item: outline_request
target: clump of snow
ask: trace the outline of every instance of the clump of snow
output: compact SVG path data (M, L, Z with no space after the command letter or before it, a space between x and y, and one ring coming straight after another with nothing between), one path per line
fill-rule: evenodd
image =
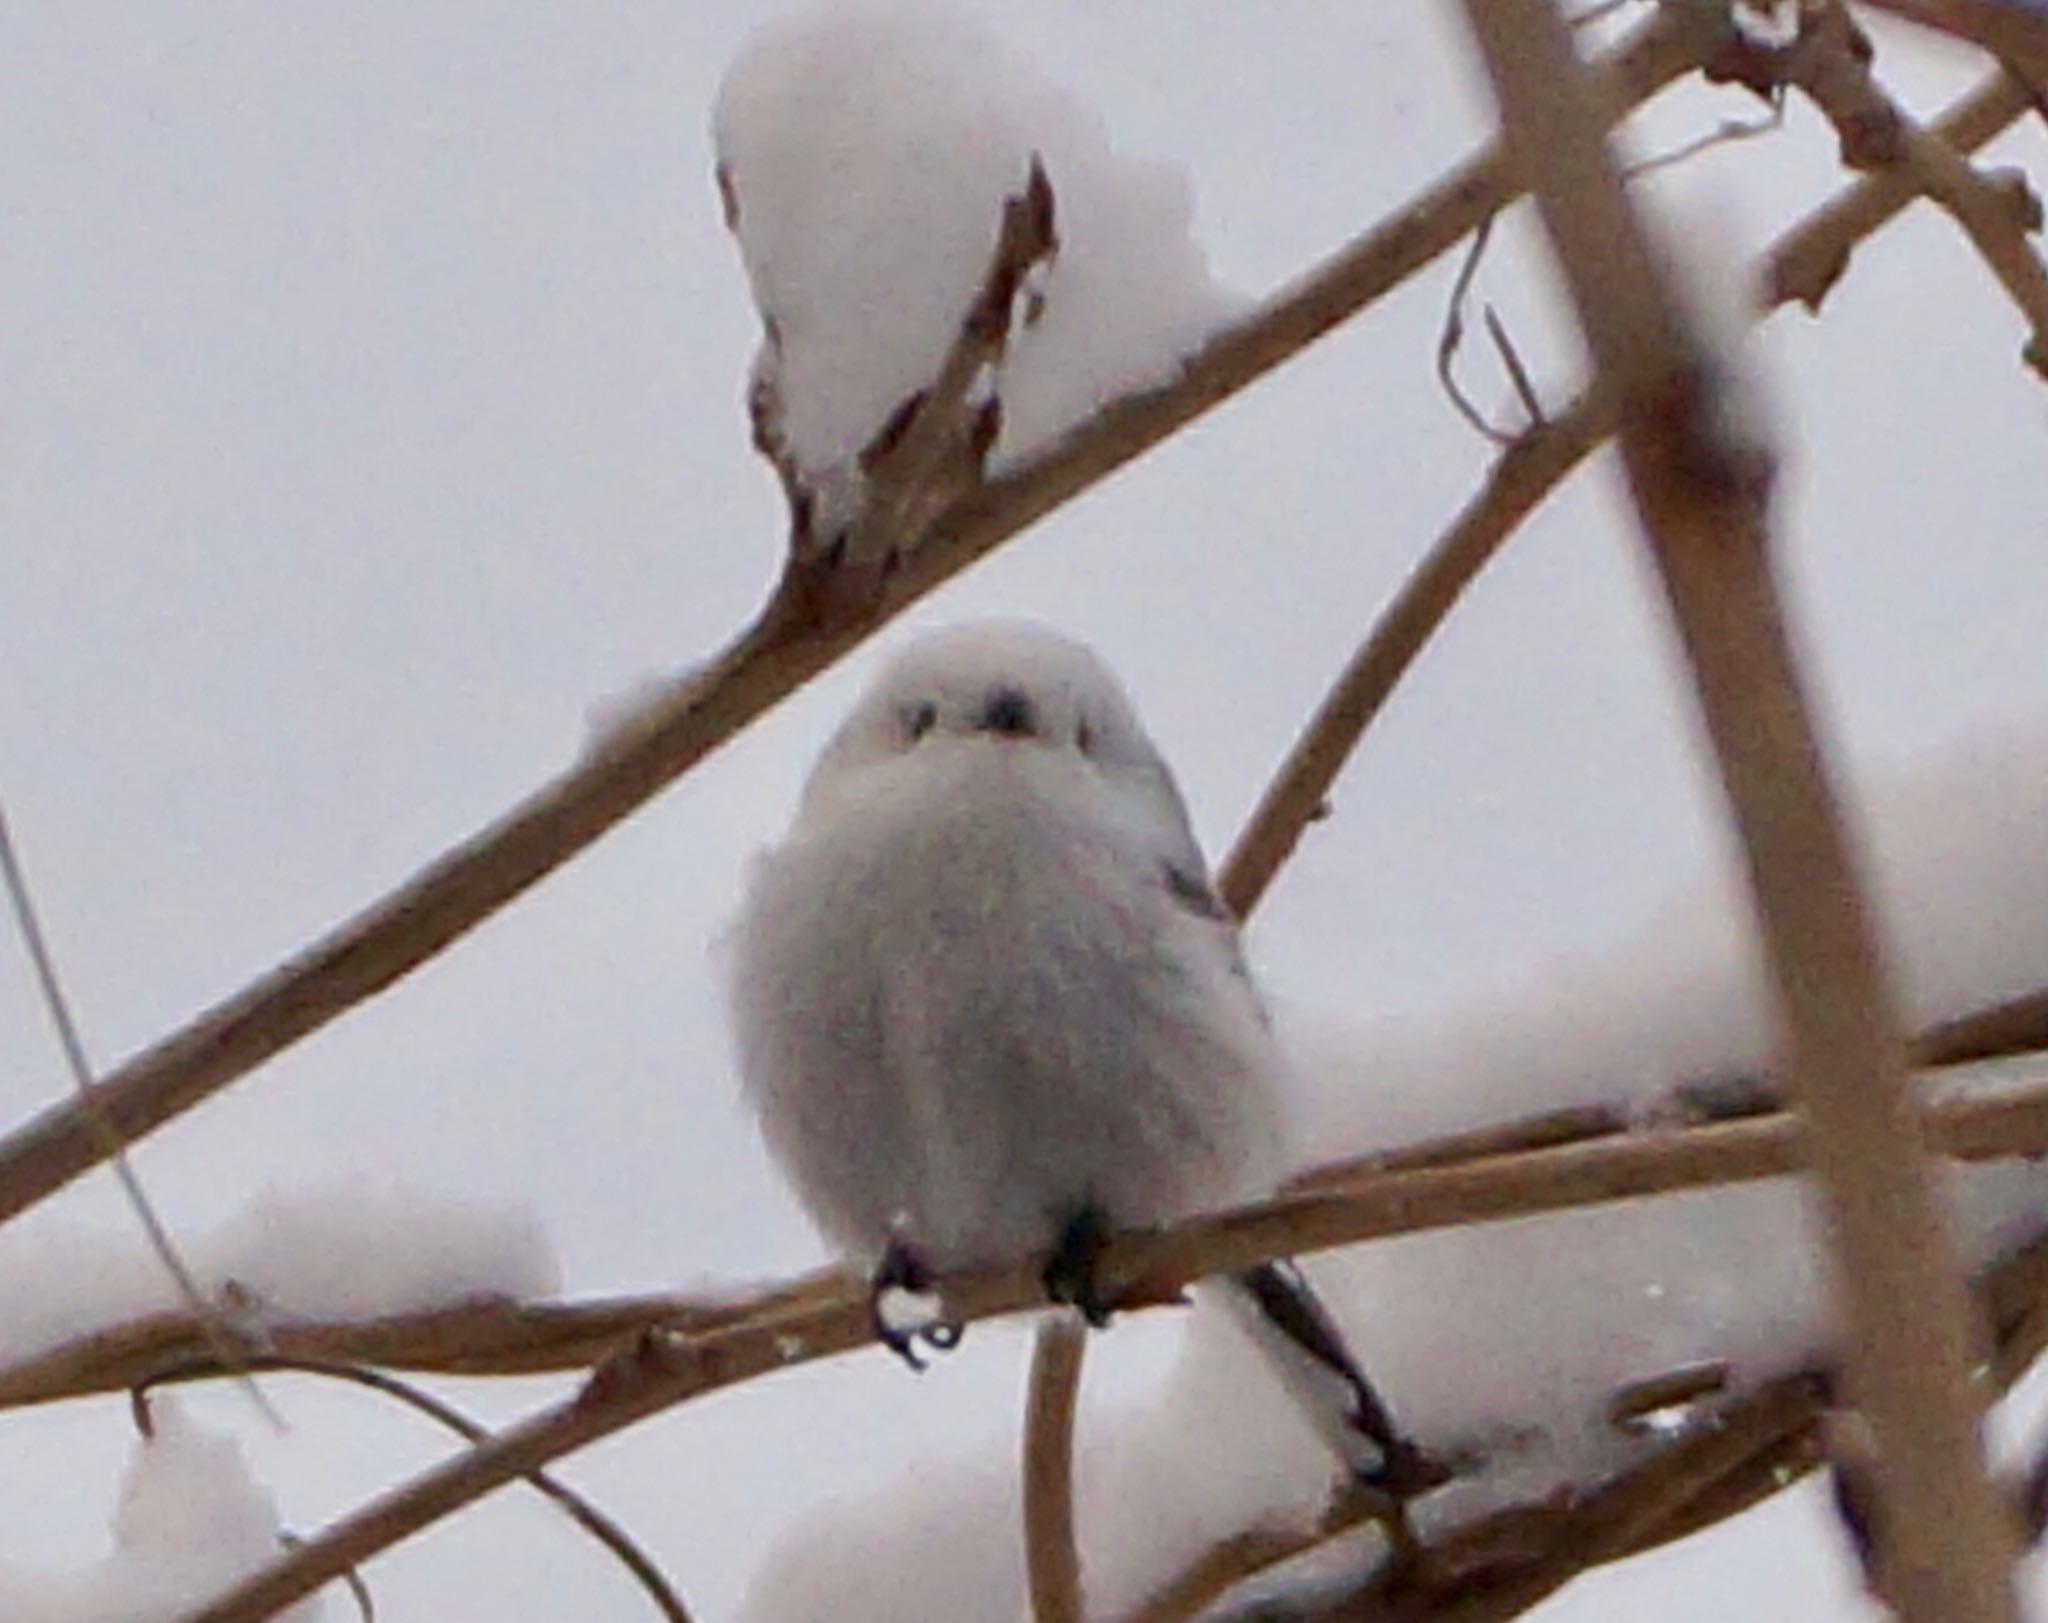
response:
M1694 1365L1721 1364L1735 1391L1810 1361L1828 1342L1826 1279L1808 1199L1799 1184L1781 1179L1376 1243L1314 1258L1308 1268L1398 1419L1432 1447L1485 1449L1487 1470L1424 1502L1423 1526L1612 1472L1654 1441L1609 1420L1611 1400L1627 1385ZM1303 1137L1324 1161L1568 1105L1603 1102L1650 1122L1667 1115L1680 1086L1760 1071L1770 1058L1770 1003L1734 873L1701 888L1611 951L1555 966L1504 998L1372 1031L1295 1021ZM1201 1306L1189 1315L1177 1367L1146 1410L1083 1416L1079 1515L1092 1609L1116 1616L1176 1574L1211 1541L1256 1526L1296 1524L1319 1508L1329 1486L1326 1451L1230 1323ZM1910 1020L1920 1026L2048 982L2048 726L1976 738L1870 795L1861 815ZM889 1496L797 1529L748 1600L745 1623L796 1623L822 1595L839 1623L877 1623L892 1616L1021 1616L1015 1470L1006 1454L919 1475ZM1980 1262L2048 1222L2048 1166L2016 1160L1946 1169L1965 1255ZM2048 1067L2031 1058L1944 1072L1943 1091L2048 1081Z
M295 1190L267 1189L215 1232L179 1236L181 1249L202 1290L230 1313L264 1322L295 1318L365 1319L418 1311L482 1296L535 1297L559 1288L557 1263L536 1219L529 1211L429 1195L386 1180L357 1177ZM0 1358L16 1362L80 1333L146 1314L179 1310L184 1305L162 1265L137 1237L44 1220L12 1224L0 1230L0 1296L9 1306L0 1334Z
M113 1548L103 1562L83 1571L49 1576L0 1565L0 1614L11 1623L152 1623L182 1615L280 1553L280 1527L273 1500L251 1474L236 1442L194 1424L174 1397L159 1396L150 1401L154 1435L138 1440L112 1523ZM317 1595L277 1615L282 1623L315 1623L328 1614Z
M780 430L802 475L844 522L857 505L857 459L901 404L934 380L987 269L1006 199L1023 190L1036 156L1054 190L1059 247L1053 263L1026 291L994 389L1003 409L997 459L1029 451L1108 398L1170 378L1184 355L1236 305L1214 283L1192 234L1190 185L1179 167L1117 153L1101 117L971 15L921 2L833 4L789 14L758 31L729 70L715 108L714 131L722 189L767 336L756 368L780 397Z

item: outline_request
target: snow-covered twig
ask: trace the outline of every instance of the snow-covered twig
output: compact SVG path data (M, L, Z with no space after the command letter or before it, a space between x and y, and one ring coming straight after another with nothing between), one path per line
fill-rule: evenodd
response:
M1706 351L1646 237L1607 149L1597 87L1579 62L1565 25L1542 0L1467 0L1467 18L1484 56L1510 148L1521 155L1595 360L1622 410L1620 441L1632 493L1677 622L1743 846L1790 1049L1793 1090L1814 1124L1815 1167L1829 1220L1850 1350L1849 1383L1879 1443L1878 1485L1902 1613L1914 1623L1995 1623L2012 1618L2013 1529L1979 1455L1969 1303L1922 1149L1892 1003L1870 916L1818 744L1771 572L1763 450L1734 431L1721 358Z
M1409 1569L1371 1573L1299 1616L1301 1623L1414 1623L1419 1618L1504 1619L1519 1615L1592 1567L1638 1554L1734 1516L1827 1462L1822 1424L1837 1396L1835 1371L1818 1366L1786 1374L1733 1401L1700 1407L1678 1436L1642 1461L1589 1491L1487 1513L1433 1540ZM1974 1291L1993 1341L1991 1384L2001 1391L2040 1355L2048 1333L2037 1305L2048 1296L2048 1234L2022 1244L1979 1275Z
M1704 1525L1706 1504L1732 1487L1755 1496L1754 1483L1776 1477L1789 1478L1814 1462L1807 1445L1829 1387L1825 1375L1803 1372L1771 1383L1743 1402L1707 1417L1633 1468L1581 1494L1488 1515L1435 1542L1413 1562L1374 1574L1361 1586L1300 1614L1303 1623L1404 1623L1423 1618L1455 1618L1460 1623L1492 1623L1519 1616L1587 1570L1639 1553Z
M944 506L981 478L983 460L995 434L993 402L978 403L973 397L976 379L992 372L1002 359L1019 290L1030 273L1048 260L1058 247L1054 191L1042 165L1034 159L1024 190L1005 200L996 244L979 286L935 380L907 406L907 420L890 426L863 458L867 477L864 504L844 542L843 561L859 569L880 568L898 551L923 536Z

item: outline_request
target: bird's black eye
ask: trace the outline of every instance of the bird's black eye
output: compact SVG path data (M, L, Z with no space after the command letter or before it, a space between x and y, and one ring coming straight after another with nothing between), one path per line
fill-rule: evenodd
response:
M1075 741L1078 748L1083 754L1094 754L1096 738L1094 730L1085 715L1077 718Z
M903 730L908 741L914 743L923 738L934 726L938 718L937 706L931 702L927 701L905 707L902 713Z

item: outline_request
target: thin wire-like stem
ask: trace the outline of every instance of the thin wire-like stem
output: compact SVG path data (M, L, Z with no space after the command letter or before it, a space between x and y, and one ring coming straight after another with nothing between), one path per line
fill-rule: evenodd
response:
M587 1532L623 1565L669 1623L692 1623L690 1613L661 1568L615 1520L553 1474L537 1469L524 1479ZM364 1387L399 1401L473 1444L488 1440L490 1432L453 1405L421 1387L388 1372L346 1362L265 1354L258 1361L266 1369L313 1375ZM138 1403L152 1386L214 1377L220 1371L204 1363L163 1368L134 1389Z
M1815 1124L1815 1166L1831 1234L1851 1389L1876 1434L1888 1565L1910 1623L2008 1623L2015 1615L2010 1575L2017 1540L1979 1454L1969 1305L1908 1092L1903 1050L1872 925L1820 753L1770 568L1763 472L1751 447L1729 440L1716 360L1701 347L1642 231L1606 147L1596 89L1546 0L1466 0L1510 146L1521 153L1597 364L1622 406L1621 444L1630 487L1680 631L1742 843L1789 1040L1794 1095Z
M241 1371L237 1341L203 1291L182 1252L146 1192L118 1129L93 1108L93 1071L79 1027L66 995L5 810L0 808L0 875L46 1011L56 1036L89 1130L93 1133L151 1247L224 1370ZM284 1421L257 1383L243 1371L238 1384L274 1430L283 1431Z
M1075 1427L1087 1329L1075 1313L1060 1311L1041 1319L1035 1336L1024 1431L1023 1470L1023 1508L1027 1574L1033 1623L1085 1623L1086 1611L1075 1513L1073 1472Z

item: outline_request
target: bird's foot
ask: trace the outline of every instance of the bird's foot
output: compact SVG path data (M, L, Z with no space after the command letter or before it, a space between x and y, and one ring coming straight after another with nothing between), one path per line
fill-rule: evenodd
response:
M942 1353L959 1345L962 1327L944 1317L935 1273L919 1249L899 1237L891 1239L871 1278L870 1317L876 1337L915 1372L924 1368L920 1345Z
M1103 1209L1091 1203L1081 1207L1065 1224L1041 1276L1050 1300L1076 1307L1089 1327L1105 1328L1116 1304L1105 1296L1097 1273L1111 1229Z

